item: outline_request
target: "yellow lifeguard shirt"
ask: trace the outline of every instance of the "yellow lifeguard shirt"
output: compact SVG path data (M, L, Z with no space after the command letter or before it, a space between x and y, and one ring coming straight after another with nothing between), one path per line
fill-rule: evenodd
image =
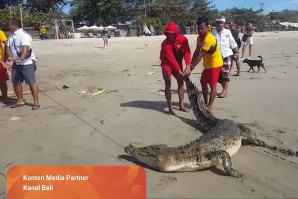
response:
M40 29L40 33L44 34L48 33L47 32L46 28L43 27Z
M211 54L207 53L207 50L208 52L210 48L215 46L217 42L216 43L216 39L209 31L208 33L204 39L202 41L200 37L198 37L197 41L197 45L203 52L203 63L204 69L208 69L222 67L223 65L223 60L220 50L218 43L215 52Z
M7 41L7 38L5 34L1 29L0 31L0 60L4 60L5 54L4 55L3 43Z

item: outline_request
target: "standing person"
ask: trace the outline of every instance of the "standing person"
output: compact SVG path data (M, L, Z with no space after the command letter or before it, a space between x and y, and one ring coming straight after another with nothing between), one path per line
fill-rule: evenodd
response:
M216 97L217 91L217 84L221 68L223 65L223 60L220 51L219 46L216 39L210 32L210 26L208 18L204 16L198 18L197 23L199 35L197 39L197 46L192 58L191 66L190 68L186 68L185 73L190 76L192 70L193 70L198 63L203 59L203 63L204 69L201 78L200 82L201 84L204 101L209 111L211 111L213 103ZM211 90L209 95L209 85Z
M168 105L169 113L175 115L175 114L172 108L171 101L171 75L173 74L177 81L178 85L179 105L179 109L182 111L186 111L184 105L184 92L183 67L182 63L184 58L186 64L186 68L190 68L190 58L191 54L189 44L187 38L179 33L178 27L176 23L173 22L169 23L164 32L166 39L162 42L161 47L160 55L162 71L165 84L165 95Z
M102 35L104 43L104 48L107 48L108 46L108 34L106 30L104 29L102 33Z
M240 49L242 44L240 36L240 30L236 28L238 27L236 25L234 22L230 22L229 27L231 32L234 39L237 44L238 53ZM233 61L237 62L236 63L237 71L237 73L232 76L240 76L240 66L241 68L239 54L236 54L235 50L234 52L234 56L232 57L232 61L231 65L230 72L231 73L233 65Z
M17 98L17 102L10 107L15 108L25 105L25 101L23 95L22 83L25 79L25 81L30 87L34 102L31 109L35 110L40 108L39 99L39 89L35 79L35 66L33 60L35 57L32 51L32 46L31 44L32 40L31 36L22 29L20 21L17 19L11 19L9 22L9 28L11 32L8 41L8 45L10 49L12 56L13 61L12 72L12 81Z
M253 39L254 29L251 23L248 23L245 29L243 37L243 44L242 55L241 59L244 59L245 50L247 45L249 45L249 55L248 59L250 59L252 51Z
M47 39L47 31L44 25L42 27L41 25L40 32L40 36L41 40Z
M5 34L1 29L0 32L0 62L3 62L1 63L0 64L0 90L2 94L2 100L5 104L7 100L7 95L8 89L6 81L8 80L8 77L7 70L4 65L5 64L1 64L5 62L2 61L6 61L5 55L6 57L7 42L7 38Z
M235 56L238 56L239 54L237 43L235 41L232 35L230 30L224 28L225 24L225 19L223 16L218 19L216 19L216 27L212 32L212 33L216 39L218 44L220 48L221 54L223 58L223 67L221 68L220 75L218 82L222 85L223 89L221 93L219 94L219 98L225 98L227 95L228 91L228 87L230 80L229 76L232 56L234 54L232 50L233 49L235 53Z

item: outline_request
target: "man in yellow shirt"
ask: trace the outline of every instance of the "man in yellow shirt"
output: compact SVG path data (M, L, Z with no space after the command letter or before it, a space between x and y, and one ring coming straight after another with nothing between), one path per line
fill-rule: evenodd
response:
M1 63L2 61L6 61L6 53L5 51L7 47L7 38L5 34L1 29L0 32L0 88L2 95L2 101L5 102L7 98L7 84L6 82L8 79L7 69Z
M45 27L46 26L42 26L40 29L40 36L41 40L47 39L47 31Z
M186 68L185 72L188 76L195 67L201 60L203 57L203 63L204 69L201 77L200 84L201 82L202 91L205 103L207 107L210 111L217 94L217 84L220 74L220 70L223 65L223 61L217 41L215 37L210 33L210 28L209 21L207 17L199 17L197 21L198 30L199 34L197 41L197 46L192 58L191 69ZM209 89L208 84L210 87L211 91L209 96Z

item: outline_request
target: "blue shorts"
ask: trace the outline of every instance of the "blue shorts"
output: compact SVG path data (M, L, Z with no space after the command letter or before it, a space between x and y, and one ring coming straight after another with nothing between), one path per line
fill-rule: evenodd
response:
M13 64L12 69L12 83L22 83L24 80L26 84L32 84L36 83L35 74L35 68L34 64L24 65L19 65Z

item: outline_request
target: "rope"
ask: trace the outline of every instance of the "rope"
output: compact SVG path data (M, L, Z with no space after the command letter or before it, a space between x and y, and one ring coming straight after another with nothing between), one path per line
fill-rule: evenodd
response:
M105 137L118 146L122 149L124 149L124 147L120 144L105 134L97 128L79 116L73 112L68 108L64 106L64 105L60 103L56 100L44 92L40 91L43 94L53 101L57 104L62 107L67 111L77 118L82 122L86 124Z

